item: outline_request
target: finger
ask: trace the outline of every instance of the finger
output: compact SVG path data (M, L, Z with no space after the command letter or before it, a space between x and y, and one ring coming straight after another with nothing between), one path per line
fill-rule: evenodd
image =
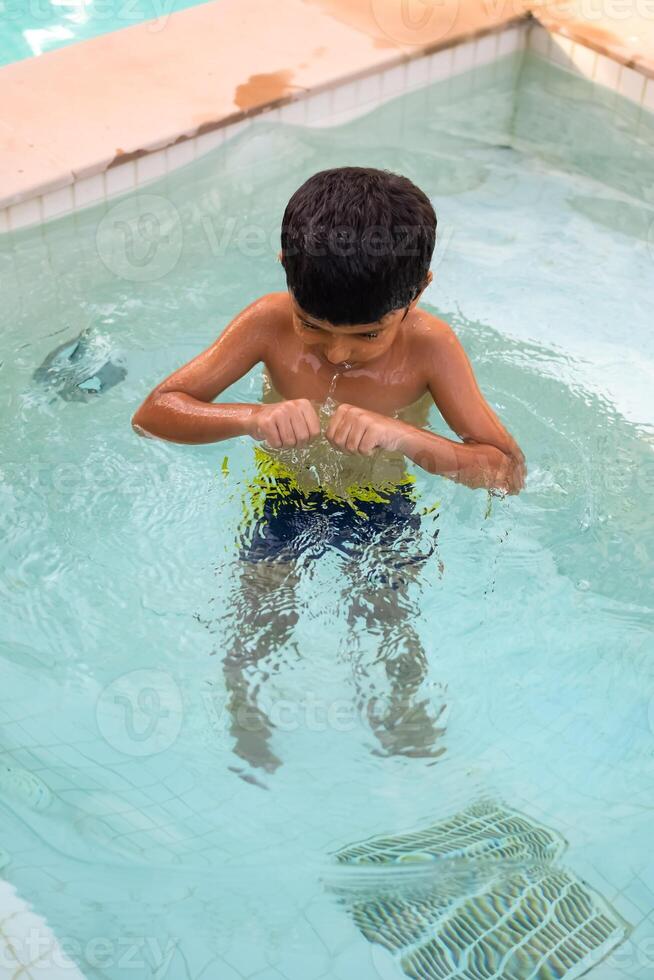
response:
M352 427L352 423L349 418L345 418L336 428L332 441L332 444L343 451L347 452L348 451L346 447L348 437Z
M325 431L325 435L328 441L332 442L334 438L335 433L339 423L337 419L333 415L329 422Z
M358 452L360 455L369 456L375 452L379 445L378 441L374 432L368 431L363 434L358 447Z
M282 447L282 440L277 426L274 420L268 419L264 431L264 441L267 442L270 447L278 449Z
M338 406L338 407L330 419L325 433L330 442L334 439L337 431L342 424L343 420L346 415L343 406Z
M309 433L308 426L301 409L300 409L291 416L289 420L294 433L296 446L305 446L309 440Z
M348 452L355 454L358 452L360 443L366 431L365 425L360 423L353 423L351 427L345 442L345 447Z
M290 418L287 414L282 414L276 420L277 428L282 441L282 446L287 447L292 447L296 445L296 438L292 426Z
M309 434L309 442L319 436L321 431L320 420L318 415L313 405L308 401L302 401L302 410Z

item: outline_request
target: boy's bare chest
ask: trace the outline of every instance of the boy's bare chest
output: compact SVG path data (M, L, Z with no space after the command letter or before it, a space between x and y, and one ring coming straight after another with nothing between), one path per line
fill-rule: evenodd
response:
M285 358L280 350L279 356L271 356L266 363L267 373L276 392L285 400L304 398L323 404L329 396L339 403L348 403L390 416L412 405L426 393L424 380L417 371L402 364L364 365L347 368L339 365L331 365L318 355L294 352Z

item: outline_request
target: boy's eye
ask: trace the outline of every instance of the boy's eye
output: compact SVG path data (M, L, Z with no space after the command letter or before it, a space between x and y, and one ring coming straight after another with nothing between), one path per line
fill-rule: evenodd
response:
M378 337L380 333L376 332L372 332L364 334L362 336L367 339L374 339Z
M319 329L321 328L316 325L308 323L302 321L302 325L307 329L316 331L317 330L321 330Z

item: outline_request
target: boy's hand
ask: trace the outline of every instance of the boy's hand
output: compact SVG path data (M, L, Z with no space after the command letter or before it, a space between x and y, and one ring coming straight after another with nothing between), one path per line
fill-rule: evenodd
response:
M256 441L264 441L273 448L291 448L304 446L320 435L320 422L314 407L308 399L296 399L271 404L261 405L253 416L249 428L249 433Z
M399 449L405 434L406 424L378 413L344 403L339 405L331 418L325 434L332 446L346 453L370 456L378 449L385 449L391 451Z

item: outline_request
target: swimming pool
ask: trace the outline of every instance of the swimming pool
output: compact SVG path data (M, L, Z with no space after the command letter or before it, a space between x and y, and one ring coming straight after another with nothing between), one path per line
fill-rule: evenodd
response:
M41 54L70 44L122 29L146 21L152 21L152 31L164 30L169 14L195 5L199 0L28 0L6 0L0 11L0 66Z
M2 873L40 910L87 977L364 978L458 976L436 955L445 934L451 956L462 943L473 976L575 976L592 966L594 978L651 976L653 866L650 855L654 730L648 565L651 559L652 407L652 120L625 104L615 124L615 98L579 81L573 98L560 73L528 56L515 100L516 57L414 93L338 129L310 130L261 121L223 148L138 194L2 240L2 581ZM128 419L154 382L202 348L247 301L284 284L275 257L281 211L292 190L314 170L349 162L403 171L430 194L439 217L440 236L427 303L454 325L474 363L482 388L525 450L531 468L525 494L502 501L416 472L426 541L438 532L435 558L397 598L385 626L380 604L394 600L380 582L374 548L364 554L353 578L334 555L301 566L296 579L245 581L236 545L253 473L253 447L244 440L203 447L179 447L135 438ZM551 958L557 889L580 895L562 915L580 945L559 965ZM506 965L513 946L489 943L488 909L506 920L512 907L523 916L514 944L525 958ZM224 669L227 654L250 643L270 652L239 676ZM256 369L223 397L249 402L261 392L261 372ZM234 698L253 695L260 710L234 734ZM609 924L584 944L589 908ZM398 679L386 666L398 651L408 669ZM581 156L574 147L580 128L588 134Z

